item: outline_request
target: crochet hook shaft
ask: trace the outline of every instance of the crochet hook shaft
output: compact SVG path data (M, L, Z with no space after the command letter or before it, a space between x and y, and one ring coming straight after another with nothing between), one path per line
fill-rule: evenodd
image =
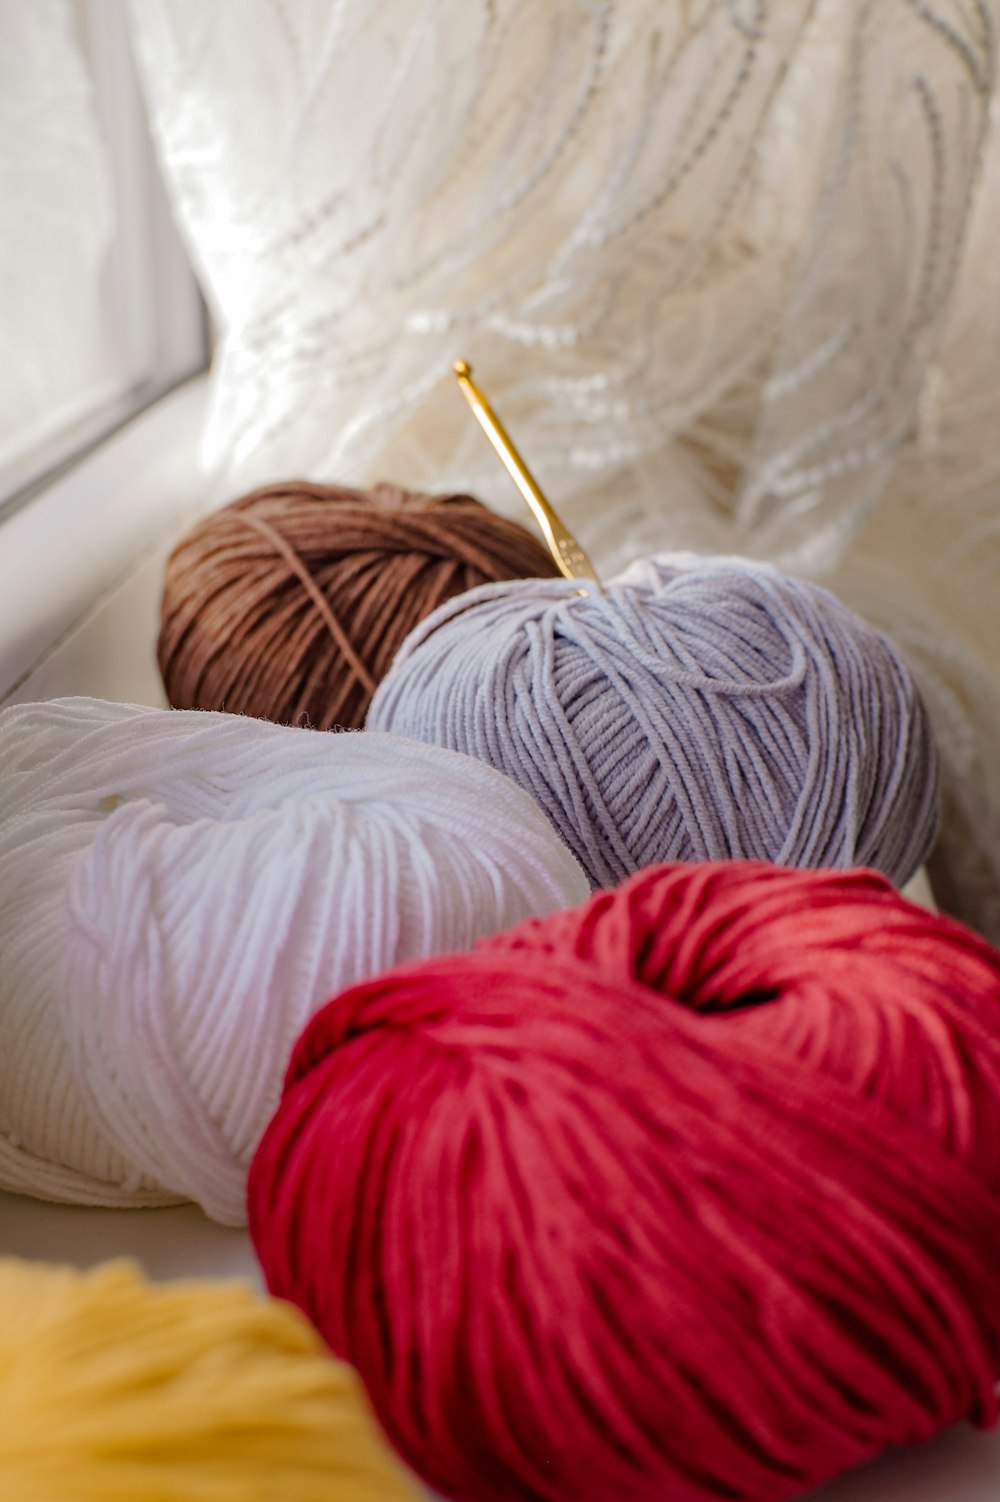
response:
M553 559L563 576L572 580L586 578L599 582L596 572L586 553L566 527L542 492L497 415L483 393L473 381L471 368L466 360L456 360L453 364L454 373L470 407L531 510L542 532Z

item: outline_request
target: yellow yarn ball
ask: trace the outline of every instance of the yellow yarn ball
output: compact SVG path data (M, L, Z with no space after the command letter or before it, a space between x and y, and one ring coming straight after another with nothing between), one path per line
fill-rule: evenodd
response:
M287 1304L260 1298L241 1285L188 1282L152 1286L131 1263L116 1260L88 1273L0 1258L0 1497L25 1502L413 1502L420 1495L382 1441L358 1378L349 1368L331 1358L304 1319Z

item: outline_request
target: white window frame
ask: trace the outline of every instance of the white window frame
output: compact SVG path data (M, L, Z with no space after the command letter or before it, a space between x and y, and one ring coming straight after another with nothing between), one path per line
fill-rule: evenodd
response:
M51 697L53 693L96 693L119 697L115 677L117 656L134 648L135 623L124 619L120 628L122 643L100 642L95 651L103 660L81 679L78 661L65 648L88 619L127 582L142 561L169 547L171 540L210 503L210 486L201 468L199 452L208 396L207 380L200 375L159 399L39 491L34 499L0 524L0 705L10 697ZM62 652L67 661L56 679L49 670L43 688L29 681ZM150 674L155 671L155 629L143 627ZM158 600L163 559L156 568L155 592Z
M208 328L204 305L183 244L175 227L153 149L133 59L125 5L116 0L73 0L81 42L93 75L96 111L107 150L118 224L110 252L114 334L125 359L110 381L50 413L16 454L0 464L0 522L38 494L45 485L140 412L207 365L209 354ZM0 553L6 541L0 531Z

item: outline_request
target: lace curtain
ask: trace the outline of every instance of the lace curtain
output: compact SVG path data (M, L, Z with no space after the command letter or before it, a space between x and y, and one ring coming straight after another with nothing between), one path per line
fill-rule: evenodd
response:
M1000 0L377 0L131 0L157 142L220 334L205 452L220 501L262 480L295 475L359 482L388 477L413 487L469 489L515 516L520 505L454 389L450 360L469 357L545 486L606 572L647 549L692 548L759 555L823 582L893 635L913 662L937 722L946 771L945 822L931 871L941 903L1000 939L1000 146L997 139L996 48Z

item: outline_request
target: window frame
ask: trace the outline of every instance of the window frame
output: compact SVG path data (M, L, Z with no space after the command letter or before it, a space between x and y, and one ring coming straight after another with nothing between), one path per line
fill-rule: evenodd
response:
M101 0L69 0L77 25L80 44L91 73L97 117L106 148L116 214L116 227L108 258L109 313L116 346L124 356L106 387L63 406L35 439L0 465L0 524L149 406L207 367L210 355L208 319L198 284L173 218L153 147L133 56L126 7Z

